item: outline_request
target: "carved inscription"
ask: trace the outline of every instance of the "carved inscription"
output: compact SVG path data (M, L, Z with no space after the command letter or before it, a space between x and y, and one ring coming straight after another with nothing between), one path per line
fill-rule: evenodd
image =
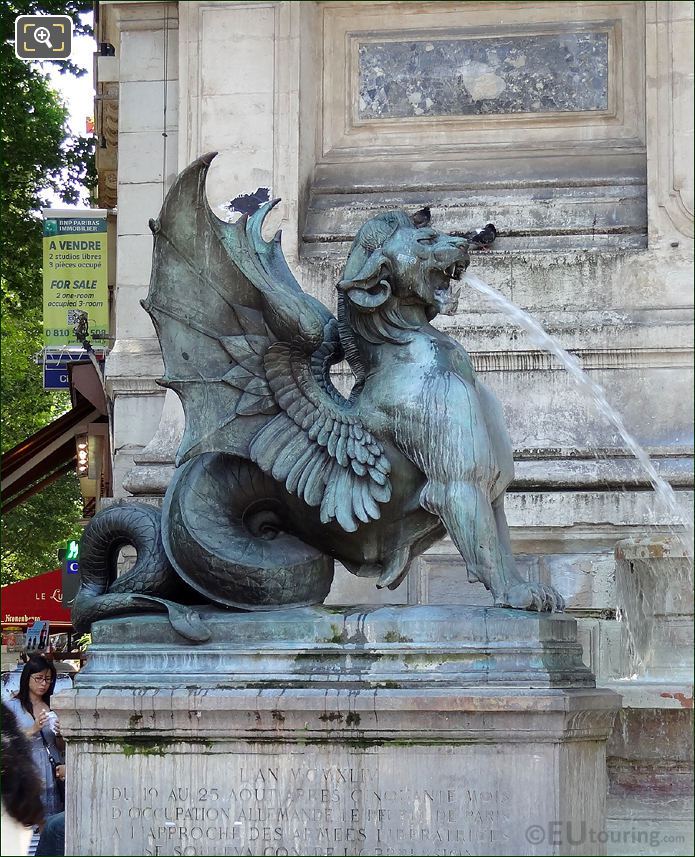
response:
M223 778L165 786L111 785L108 811L117 853L156 855L365 855L462 855L488 853L493 844L510 841L509 814L513 796L507 790L487 790L468 783L451 787L428 787L437 776L421 777L424 783L385 785L376 768L334 765L325 767L301 764L296 756L291 765L234 765L226 785ZM143 850L129 850L137 843Z

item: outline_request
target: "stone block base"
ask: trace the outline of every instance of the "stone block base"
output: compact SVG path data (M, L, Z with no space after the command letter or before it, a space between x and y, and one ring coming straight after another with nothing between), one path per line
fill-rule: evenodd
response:
M409 607L405 608L281 611L270 624L267 614L217 615L213 639L199 648L172 640L156 644L158 617L143 623L141 637L120 646L131 673L119 670L116 637L133 619L110 620L95 627L93 656L75 688L57 699L68 747L67 854L103 855L535 855L604 854L606 778L605 744L617 705L618 695L591 687L585 669L577 664L573 620L491 609ZM256 682L246 672L242 684L230 669L259 664ZM325 633L328 619L344 630L328 642ZM445 681L437 683L436 674L447 676L446 659L457 665ZM514 641L500 642L504 627L514 630ZM335 670L339 658L350 658L350 669ZM277 673L281 664L288 673L284 686ZM488 628L476 643L472 629ZM150 673L136 668L138 656ZM350 632L358 618L359 638ZM264 657L273 668L263 673ZM385 660L389 670L372 666Z

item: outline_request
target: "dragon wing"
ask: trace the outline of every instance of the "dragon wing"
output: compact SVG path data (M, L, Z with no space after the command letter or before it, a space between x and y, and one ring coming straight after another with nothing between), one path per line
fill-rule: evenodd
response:
M389 463L380 442L368 432L354 412L353 402L345 400L331 382L328 369L343 357L336 319L318 300L304 293L288 268L281 249L279 232L271 242L262 238L263 221L278 199L261 207L250 219L244 216L231 225L221 220L210 210L205 191L206 176L214 154L201 157L181 173L167 195L158 220L150 223L155 238L150 289L143 306L152 317L161 345L166 373L159 383L176 391L184 408L185 430L177 456L177 466L204 452L218 451L249 458L311 506L320 506L322 522L336 520L347 531L380 516L379 504L390 500Z
M320 506L320 517L323 524L336 519L342 528L349 532L356 530L360 523L378 519L380 515L379 503L387 502L391 497L390 466L381 444L352 412L347 403L327 395L319 381L326 368L327 348L318 349L309 360L295 344L277 343L269 348L264 360L267 380L282 411L257 433L250 446L250 456L262 469L311 506Z

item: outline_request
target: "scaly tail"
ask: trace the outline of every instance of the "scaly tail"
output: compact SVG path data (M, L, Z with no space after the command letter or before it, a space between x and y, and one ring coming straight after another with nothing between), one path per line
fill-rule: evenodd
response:
M177 576L166 555L161 539L161 516L158 508L138 503L120 503L111 506L94 516L82 537L80 557L81 585L72 607L72 622L77 631L87 632L94 621L121 615L166 610L173 628L184 637L197 643L209 639L211 633L194 610L175 602L190 599L190 591ZM133 568L121 577L116 578L116 565L120 548L130 544L137 552L137 559Z

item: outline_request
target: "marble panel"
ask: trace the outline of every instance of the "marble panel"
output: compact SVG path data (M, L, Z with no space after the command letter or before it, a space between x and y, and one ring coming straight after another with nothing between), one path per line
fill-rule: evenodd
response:
M604 32L568 32L559 34L480 38L361 42L359 46L359 119L588 111L605 111L608 107L608 34Z

